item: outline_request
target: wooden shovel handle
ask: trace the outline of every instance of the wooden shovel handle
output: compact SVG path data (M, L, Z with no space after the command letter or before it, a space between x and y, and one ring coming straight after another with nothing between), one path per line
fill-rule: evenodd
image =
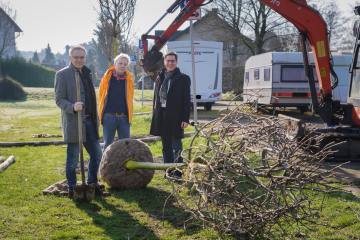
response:
M83 110L77 112L78 124L79 150L79 154L80 166L81 174L82 184L85 185L85 173L83 155L83 129L82 112ZM77 97L77 102L80 102L81 100L80 85L80 75L78 71L75 71L76 91Z

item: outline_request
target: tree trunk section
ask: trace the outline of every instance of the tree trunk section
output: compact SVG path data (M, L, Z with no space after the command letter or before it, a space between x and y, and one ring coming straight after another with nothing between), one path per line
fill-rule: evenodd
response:
M15 158L14 156L10 156L6 161L1 164L0 165L0 173L4 171L10 166L15 163Z

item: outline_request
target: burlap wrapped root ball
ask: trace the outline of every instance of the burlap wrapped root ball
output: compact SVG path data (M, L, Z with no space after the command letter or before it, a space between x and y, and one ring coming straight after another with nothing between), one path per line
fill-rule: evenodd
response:
M132 139L124 139L115 142L108 146L103 154L100 166L100 175L103 181L104 181L112 188L120 189L137 188L141 188L146 187L151 180L154 174L154 170L127 170L124 165L127 160L133 160L139 162L153 162L152 154L148 146L144 143L138 140Z

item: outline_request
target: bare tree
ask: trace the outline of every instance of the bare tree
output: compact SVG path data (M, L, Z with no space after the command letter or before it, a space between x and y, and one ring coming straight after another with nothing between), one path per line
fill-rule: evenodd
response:
M341 35L342 35L345 28L345 23L349 20L342 13L339 9L338 5L336 0L311 0L308 4L318 10L319 12L322 16L327 24L328 31L329 37L329 42L332 49L335 49L339 47Z
M288 35L289 29L294 30L289 26L291 26L286 20L263 4L256 0L218 0L212 4L219 9L219 15L233 28L235 32L243 32L242 43L246 45L252 54L258 54L264 52L265 48L269 48L270 42L278 37L276 33L286 32ZM280 50L280 46L279 45L272 49L266 49L269 50Z
M241 16L243 4L243 0L218 0L215 4L218 9L218 15L223 19L229 24L233 31L232 38L232 46L230 50L231 51L230 55L231 59L234 63L236 60L238 54L239 56L239 50L238 46L239 44L238 33L240 33L242 28L243 24L241 20Z
M10 3L6 2L0 1L0 59L7 55L8 54L10 49L15 46L15 40L19 35L14 34L15 31L14 26L14 21L16 17L16 12L10 5Z
M357 0L352 3L348 5L348 7L345 11L345 15L348 15L348 17L344 17L341 19L342 25L342 31L339 38L339 44L338 49L347 52L352 52L353 50L355 40L355 36L353 34L353 29L355 21L359 19L359 17L355 16L353 12L355 6L360 6L360 0Z
M132 25L135 10L136 0L98 0L99 8L99 21L96 28L94 32L97 37L97 44L100 49L102 49L103 53L107 57L110 63L116 54L120 51L126 51L129 33Z
M244 31L249 32L249 36L253 39L253 42L246 41L245 37L244 42L254 54L258 54L264 52L266 44L274 40L278 37L279 33L287 32L291 25L288 21L272 10L263 4L256 0L247 0L244 6L243 23L244 21ZM275 46L269 46L273 44L268 44L267 50L278 50L279 45Z

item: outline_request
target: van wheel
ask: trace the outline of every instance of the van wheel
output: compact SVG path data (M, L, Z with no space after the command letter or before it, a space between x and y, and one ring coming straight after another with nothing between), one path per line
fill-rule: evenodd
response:
M212 107L212 103L205 103L204 108L206 111L211 111Z

